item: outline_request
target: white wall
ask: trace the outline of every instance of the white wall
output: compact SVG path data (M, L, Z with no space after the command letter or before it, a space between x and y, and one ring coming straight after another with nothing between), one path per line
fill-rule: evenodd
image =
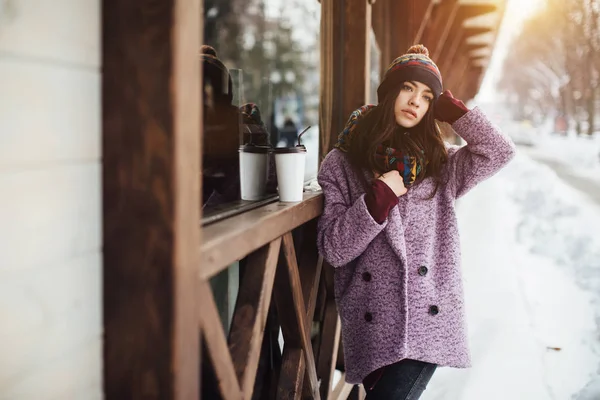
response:
M70 400L102 399L101 218L100 0L0 0L0 399Z

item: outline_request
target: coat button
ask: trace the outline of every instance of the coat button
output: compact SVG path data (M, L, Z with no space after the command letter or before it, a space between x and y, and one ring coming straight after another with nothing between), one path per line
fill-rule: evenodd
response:
M422 266L418 268L418 271L419 275L424 276L428 273L428 270L426 266Z
M439 313L439 309L438 306L434 305L433 305L429 307L429 314L432 315L437 315Z
M362 275L363 280L367 282L371 281L372 276L371 275L369 272L364 272Z
M365 321L370 322L372 321L373 317L371 313L370 312L366 312L364 316Z

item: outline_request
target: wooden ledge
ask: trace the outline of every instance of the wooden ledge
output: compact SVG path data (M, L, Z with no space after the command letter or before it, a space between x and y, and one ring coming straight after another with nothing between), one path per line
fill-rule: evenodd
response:
M226 268L232 263L243 258L248 254L290 231L317 217L322 213L323 205L322 192L306 192L302 202L294 203L275 202L207 226L202 231L202 244L200 248L200 279L208 279Z

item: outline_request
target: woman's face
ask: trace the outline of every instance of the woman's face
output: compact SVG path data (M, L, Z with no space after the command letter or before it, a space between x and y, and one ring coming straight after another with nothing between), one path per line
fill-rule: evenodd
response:
M434 99L433 91L426 85L416 81L406 81L403 85L396 99L394 109L396 123L405 128L411 128L419 124L430 107Z

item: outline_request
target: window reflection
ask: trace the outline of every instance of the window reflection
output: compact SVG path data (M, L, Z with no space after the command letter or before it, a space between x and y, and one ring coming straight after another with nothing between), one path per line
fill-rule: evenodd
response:
M202 208L206 223L247 209L255 204L276 199L277 185L273 156L269 154L267 183L264 195L258 202L240 201L239 147L248 144L273 147L297 145L298 133L309 125L313 126L302 138L307 151L306 181L316 177L318 153L319 57L319 40L320 6L317 1L246 0L205 0L204 14L205 42L200 54L203 70L204 127L202 176L203 182Z

